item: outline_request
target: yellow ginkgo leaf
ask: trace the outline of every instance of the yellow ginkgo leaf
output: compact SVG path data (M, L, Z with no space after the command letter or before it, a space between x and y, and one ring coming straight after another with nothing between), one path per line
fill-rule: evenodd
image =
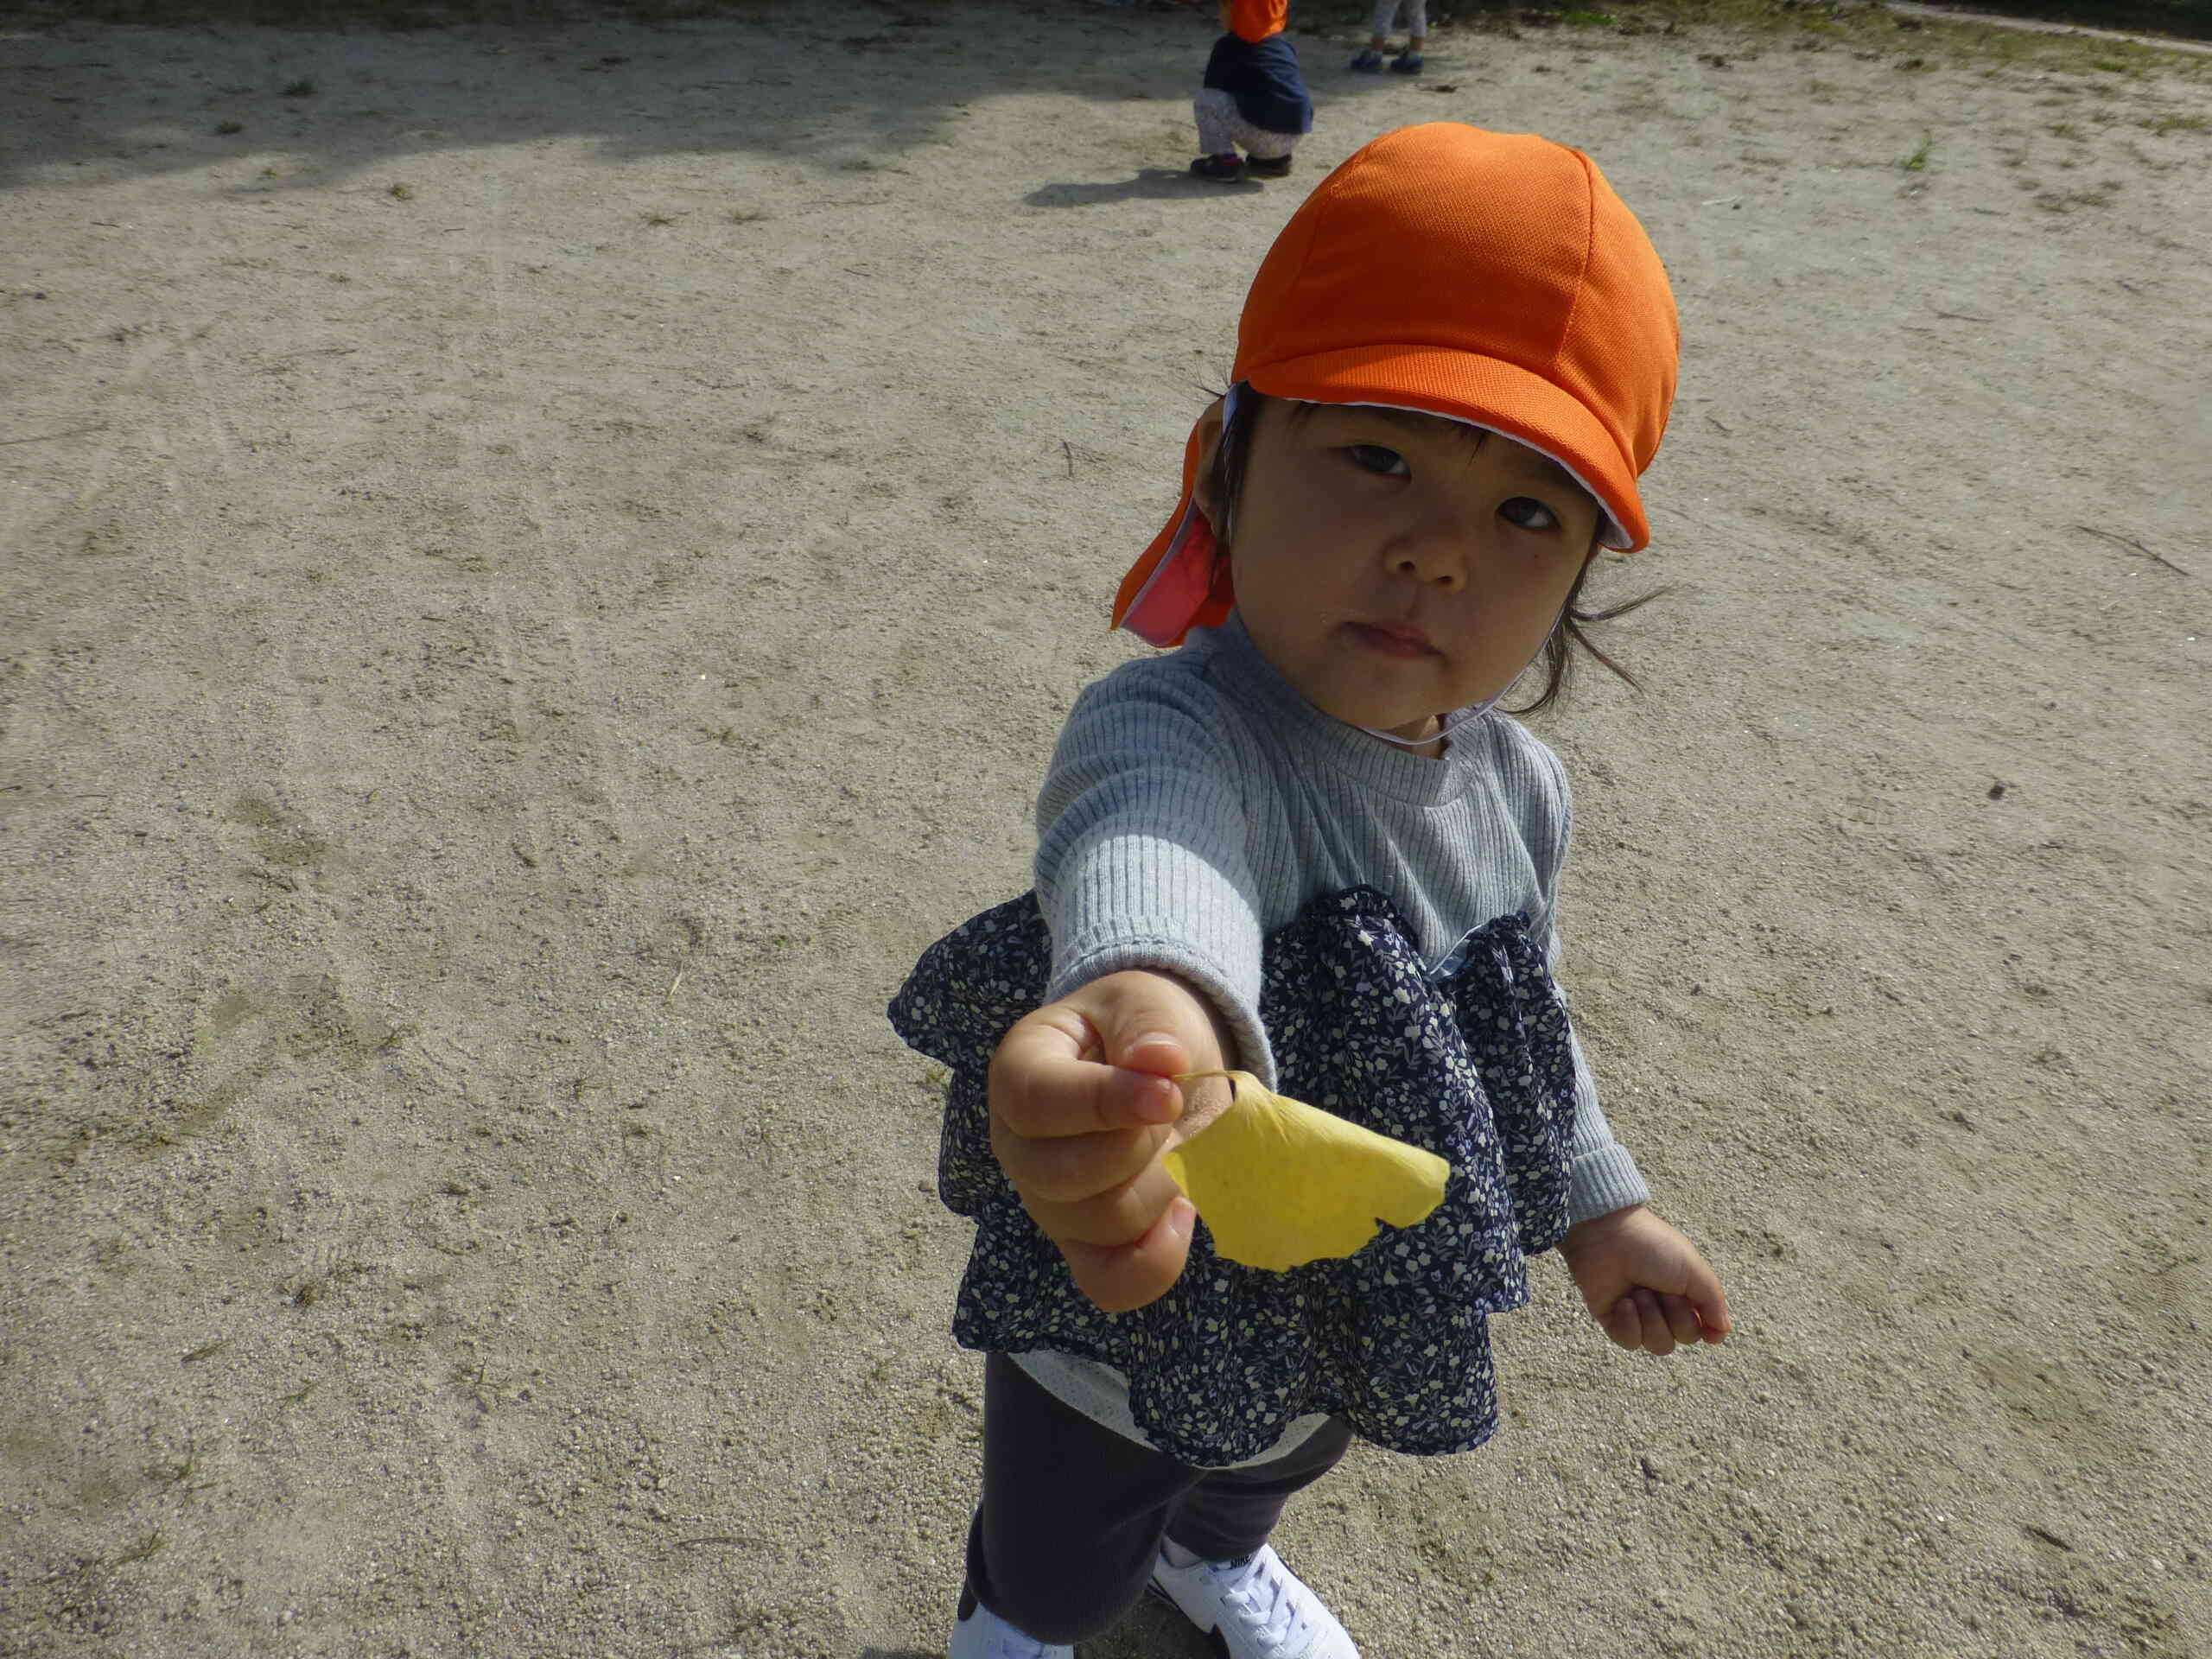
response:
M1200 1133L1161 1156L1161 1162L1207 1223L1218 1255L1249 1266L1280 1272L1314 1261L1352 1255L1376 1235L1378 1219L1402 1228L1425 1220L1443 1199L1450 1165L1436 1154L1370 1131L1308 1104L1270 1092L1249 1071L1194 1072L1176 1078L1179 1084L1211 1076L1230 1078L1234 1103Z

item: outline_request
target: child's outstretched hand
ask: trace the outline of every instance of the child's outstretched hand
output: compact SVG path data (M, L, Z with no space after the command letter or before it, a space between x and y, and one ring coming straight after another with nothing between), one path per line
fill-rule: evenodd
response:
M1160 1161L1160 1153L1198 1132L1230 1103L1230 1084L1217 1078L1182 1090L1170 1079L1179 1073L1224 1069L1229 1040L1211 1004L1176 978L1147 971L1106 975L1028 1015L1011 1029L995 1054L988 1076L993 1148L1028 1213L1065 1255L1077 1286L1103 1310L1121 1313L1150 1303L1171 1288L1185 1264L1196 1211Z
M1640 1204L1601 1216L1572 1226L1559 1247L1591 1313L1617 1345L1665 1357L1679 1344L1720 1343L1733 1326L1718 1276L1688 1238Z

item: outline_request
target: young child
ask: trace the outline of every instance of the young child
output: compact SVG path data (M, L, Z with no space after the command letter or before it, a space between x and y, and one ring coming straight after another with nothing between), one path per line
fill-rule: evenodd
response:
M1297 139L1313 128L1313 110L1294 46L1284 34L1288 0L1220 0L1218 10L1224 31L1213 48L1194 106L1201 153L1190 167L1193 175L1232 183L1249 175L1270 178L1287 176Z
M1387 66L1394 73L1414 75L1421 72L1427 29L1426 0L1376 0L1370 45L1352 60L1349 67L1357 72L1379 73L1385 68L1384 56L1391 34L1402 15L1407 29L1408 47Z
M938 1173L944 1201L978 1228L954 1319L957 1340L987 1353L982 1499L971 1529L950 1659L1064 1659L1149 1589L1174 1603L1232 1659L1357 1659L1351 1638L1267 1543L1287 1497L1329 1470L1356 1435L1401 1452L1438 1455L1481 1445L1497 1424L1485 1320L1528 1300L1526 1257L1558 1244L1592 1314L1614 1343L1661 1355L1731 1329L1720 1282L1688 1240L1651 1212L1637 1166L1609 1129L1553 979L1570 797L1555 755L1494 705L1537 662L1548 702L1591 615L1577 601L1596 551L1645 545L1637 480L1661 441L1676 376L1676 318L1664 270L1637 222L1585 156L1543 140L1439 123L1382 136L1324 180L1278 237L1245 301L1231 391L1201 415L1186 448L1181 504L1121 586L1115 621L1173 653L1129 664L1081 694L1061 736L1040 796L1035 891L972 919L929 950L890 1009L901 1037L953 1071ZM1224 1109L1225 1084L1170 1079L1224 1066L1448 1161L1445 1199L1424 1222L1382 1233L1354 1255L1272 1274L1224 1259L1160 1159Z

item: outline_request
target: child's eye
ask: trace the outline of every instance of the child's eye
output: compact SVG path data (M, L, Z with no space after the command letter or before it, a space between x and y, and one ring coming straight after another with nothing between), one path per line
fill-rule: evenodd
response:
M1510 522L1524 529L1540 531L1558 528L1560 523L1559 517L1542 503L1531 498L1519 497L1509 499L1499 507L1500 513Z
M1410 469L1404 459L1396 452L1385 447L1370 444L1356 444L1349 447L1348 453L1355 464L1368 471L1382 475L1395 477L1410 476Z

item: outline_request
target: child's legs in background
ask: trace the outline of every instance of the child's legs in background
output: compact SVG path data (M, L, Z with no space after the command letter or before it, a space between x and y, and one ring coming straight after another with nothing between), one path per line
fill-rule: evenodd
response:
M986 1357L983 1501L971 1526L968 1550L969 1588L998 1616L1040 1642L1070 1644L1109 1629L1142 1594L1165 1535L1208 1560L1239 1557L1263 1543L1290 1495L1334 1466L1350 1441L1349 1429L1334 1420L1281 1459L1243 1471L1209 1471L1186 1465L1116 1433L1055 1398L1001 1354Z
M1406 31L1414 50L1418 50L1427 34L1426 0L1376 0L1371 22L1371 48L1378 52L1385 46L1402 14L1406 24Z
M1231 154L1240 148L1258 159L1274 159L1292 155L1300 134L1275 133L1255 126L1244 119L1230 93L1217 88L1203 88L1195 98L1193 110L1198 132L1200 154L1210 156Z
M1239 116L1232 94L1217 88L1204 88L1195 97L1193 109L1198 136L1198 149L1202 155L1217 156L1234 153L1236 147L1233 127Z

